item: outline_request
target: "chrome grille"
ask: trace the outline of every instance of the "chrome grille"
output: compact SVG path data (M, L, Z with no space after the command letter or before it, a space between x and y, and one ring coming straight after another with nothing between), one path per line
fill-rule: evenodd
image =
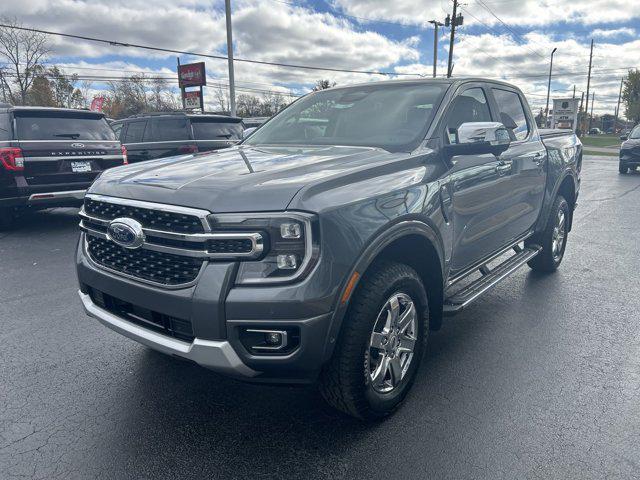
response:
M143 249L129 250L121 247L110 241L105 239L87 235L87 249L91 259L101 266L120 273L152 282L172 286L190 283L195 280L203 264L203 259Z
M169 232L183 233L204 233L204 228L201 219L194 215L185 214L176 212L150 209L118 203L105 202L86 197L84 201L84 211L89 216L104 220L112 220L116 218L123 217L133 218L139 222L145 227L151 229Z

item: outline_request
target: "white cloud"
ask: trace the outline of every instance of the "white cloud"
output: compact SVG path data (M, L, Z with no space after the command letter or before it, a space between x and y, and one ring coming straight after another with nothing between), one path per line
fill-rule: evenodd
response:
M489 25L497 25L501 23L487 10L489 9L508 25L546 26L562 22L588 24L620 22L640 17L640 9L632 8L627 0L558 0L541 2L540 0L524 0L506 3L483 0L463 4L462 11L467 24L479 23L472 15L477 17L480 21ZM415 25L421 25L432 19L443 19L451 9L451 3L438 1L424 2L418 6L414 0L333 0L333 6L347 14L377 20L390 20Z
M636 30L632 28L622 27L623 28L611 29L596 29L592 31L591 35L595 38L603 38L608 39L617 37L626 36L630 37L636 35Z

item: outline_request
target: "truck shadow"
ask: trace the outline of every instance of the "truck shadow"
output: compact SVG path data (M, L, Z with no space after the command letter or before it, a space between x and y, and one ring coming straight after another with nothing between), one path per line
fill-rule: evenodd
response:
M28 233L61 233L77 228L79 220L78 214L79 208L53 208L42 210L26 210L20 213L14 221L9 230L2 232L4 236L13 232Z

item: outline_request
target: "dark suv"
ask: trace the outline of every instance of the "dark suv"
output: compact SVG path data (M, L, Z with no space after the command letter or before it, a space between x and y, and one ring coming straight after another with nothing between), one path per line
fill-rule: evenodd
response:
M241 118L210 114L193 114L181 112L151 113L136 115L123 120L113 122L111 126L118 137L127 149L131 163L165 157L220 149L231 146L241 140L244 127Z
M622 174L626 174L630 169L633 170L637 169L640 164L640 125L637 125L629 134L620 136L623 141L620 149L619 160L619 172Z
M8 227L17 212L24 207L37 208L80 205L86 190L98 174L108 168L126 163L126 153L110 128L103 114L84 110L37 107L19 107L3 104L0 108L0 228Z

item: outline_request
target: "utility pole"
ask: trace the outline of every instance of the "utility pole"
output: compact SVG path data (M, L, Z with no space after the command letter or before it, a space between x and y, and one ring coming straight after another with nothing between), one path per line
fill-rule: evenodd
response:
M622 89L623 87L624 77L621 79L619 93L616 110L615 111L615 116L613 128L615 134L616 130L619 116L619 111L621 99Z
M445 22L445 26L450 26L451 28L448 61L447 78L451 77L453 69L453 53L455 34L456 26L459 26L463 24L463 17L461 14L457 14L458 0L453 0L453 12L451 17L447 16Z
M235 87L234 75L233 52L232 30L231 17L231 11L230 0L225 0L226 27L227 33L228 68L229 70L229 83L230 105L230 112L231 116L236 116Z
M438 31L440 26L444 26L444 24L439 22L436 20L431 20L428 22L434 25L434 41L433 64L433 78L436 78L437 72L437 68L438 46Z
M184 110L186 109L185 104L185 98L184 91L185 93L184 87L180 86L181 97L182 105L182 109ZM177 64L178 76L180 76L180 58L176 56ZM183 83L179 79L179 84Z
M545 128L548 123L549 109L549 104L550 92L551 82L553 63L553 57L555 53L557 50L557 48L554 48L551 53L550 66L549 70L548 85L548 89L546 101L545 118ZM555 116L555 111L554 114Z
M589 131L591 130L593 115L593 111L595 99L595 92L593 92L592 95L591 108L591 112L590 112L588 129Z
M588 73L588 80L587 85L586 98L585 113L587 113L589 109L589 100L590 82L592 66L593 50L594 42L592 38L591 42L590 55ZM590 124L590 119L589 121L589 126Z
M576 90L576 86L574 83L573 90L573 94L572 99L575 99Z

